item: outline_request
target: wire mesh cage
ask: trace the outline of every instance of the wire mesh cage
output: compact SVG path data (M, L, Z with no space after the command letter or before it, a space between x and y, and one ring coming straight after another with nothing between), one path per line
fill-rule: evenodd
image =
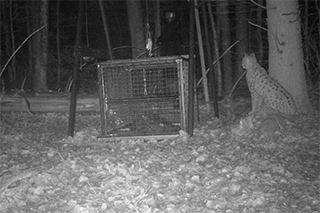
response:
M110 137L141 136L152 136L177 135L180 129L187 130L188 125L187 121L188 85L188 62L185 57L175 56L170 57L164 57L129 60L117 60L98 63L98 68L100 87L101 124L102 136Z

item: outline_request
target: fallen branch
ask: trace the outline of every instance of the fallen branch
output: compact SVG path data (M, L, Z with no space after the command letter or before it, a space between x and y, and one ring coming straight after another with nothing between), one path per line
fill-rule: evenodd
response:
M20 181L24 179L29 178L38 174L39 172L36 170L26 170L28 171L14 173L14 174L5 175L1 177L0 182L0 195L12 184L18 181Z

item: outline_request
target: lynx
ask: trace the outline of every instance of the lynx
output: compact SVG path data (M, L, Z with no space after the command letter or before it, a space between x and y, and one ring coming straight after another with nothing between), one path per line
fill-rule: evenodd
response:
M245 56L242 61L242 67L247 70L246 77L248 86L251 94L252 104L252 111L248 114L254 114L261 110L262 104L264 103L274 110L281 113L288 115L293 115L296 111L296 107L294 101L292 97L285 88L281 85L267 73L265 69L258 64L254 53L249 55L245 54Z

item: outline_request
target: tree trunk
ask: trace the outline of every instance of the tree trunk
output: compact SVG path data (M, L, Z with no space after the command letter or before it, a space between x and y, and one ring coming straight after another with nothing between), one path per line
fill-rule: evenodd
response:
M12 54L15 50L15 38L14 29L13 10L12 11L13 6L13 2L14 1L10 0L9 12L10 22L10 28L11 42L11 46ZM17 79L16 66L16 57L14 56L11 63L12 65L12 74L14 86L17 87L16 83Z
M265 33L266 32L261 29L254 29L257 33L258 51L257 49L258 54L256 54L257 56L257 61L258 61L262 62L264 59L264 39L263 40ZM265 24L265 20L263 17L263 15L262 8L258 8L257 13L257 22L259 26L264 26ZM261 5L262 7L264 4L264 0L257 0L257 4Z
M32 38L28 40L28 64L29 70L27 75L28 77L32 76L32 74L34 70L34 55L33 57L34 51L33 53L34 41L36 41ZM27 35L30 35L33 31L32 24L32 20L31 9L32 5L30 1L26 1L25 12L26 10L26 21ZM36 30L35 28L34 30Z
M213 52L213 59L217 60L220 54L219 51L218 38L216 26L212 10L211 5L211 1L208 1L208 8L211 25L212 30L213 42L213 47L214 45ZM221 65L220 60L215 64L214 69L216 74L217 84L217 89L218 97L222 97L222 80Z
M36 90L44 90L44 91L48 90L47 84L47 80L48 50L48 28L45 28L36 35L35 34L36 37L37 49L34 50L36 55L35 62L35 71L33 81L34 79L33 89ZM38 17L39 21L39 26L37 27L40 27L47 24L48 22L48 0L42 0L39 4L40 13Z
M132 54L132 58L136 58L145 51L145 37L143 20L142 15L142 10L141 1L139 0L127 0L127 8L129 23L130 32L131 38Z
M206 69L205 62L203 46L201 28L200 24L199 11L197 1L198 0L196 0L194 1L195 5L195 8L194 6L195 12L195 18L197 35L199 51L201 68L202 74L202 81L204 94L206 105L207 106L206 108L208 114L211 111L209 94L208 87L208 81L206 73Z
M57 51L57 60L58 64L57 71L57 87L58 91L60 90L61 86L61 64L60 47L60 21L59 23L60 15L60 1L57 1L57 10L56 15L57 19L56 26L57 30L56 31L56 37L57 47L56 45Z
M0 73L2 69L2 60L3 54L1 49L0 52ZM0 47L2 43L2 36L3 30L2 32L2 27L0 27ZM2 87L3 85L1 77L1 72L0 75L0 92L5 92L3 91L2 91ZM4 4L0 4L0 11L2 11L3 5ZM0 14L0 23L2 23L2 14Z
M300 14L298 0L283 1L275 0L267 0L268 30L269 52L269 74L273 77L283 86L285 87L292 96L295 101L298 111L305 113L307 113L312 109L310 101L308 97L305 74L301 32L301 23L299 15Z
M318 17L320 17L320 4L317 0L316 3L316 5L318 13ZM318 21L318 40L319 38L318 42L320 43L320 21Z
M215 117L219 117L218 105L217 90L216 82L215 77L215 73L213 69L213 61L211 51L211 46L209 38L209 32L208 27L207 14L206 10L207 10L205 2L205 0L202 0L202 6L203 20L205 36L204 35L205 39L207 54L207 59L209 66L209 79L210 81L209 86L210 92L212 97L214 110L214 115Z
M160 0L154 0L154 4L155 18L155 30L154 35L155 41L159 38L161 34L161 23L160 6ZM158 46L155 46L155 56L158 57L160 56L160 48L159 50ZM156 42L153 43L156 45L157 45Z
M236 49L237 55L235 62L235 68L234 79L239 79L241 75L242 75L244 71L241 65L241 63L243 56L247 51L248 41L247 36L248 38L247 21L247 11L246 3L244 0L244 2L235 6L236 12L236 40L240 40L240 42L236 45ZM240 81L241 86L245 86L245 81Z
M217 16L219 27L221 29L220 33L221 43L221 47L222 51L220 52L223 52L229 48L231 44L230 24L229 13L228 5L229 5L228 1L219 1L216 9L218 13L222 15ZM230 52L222 58L222 65L224 84L224 92L225 94L230 92L233 86L232 67L231 65L232 63Z
M106 40L107 43L109 56L110 60L113 60L112 47L109 35L108 25L106 16L102 0L99 0L99 4L101 12L105 34Z
M4 35L5 50L4 52L6 56L5 58L9 58L10 57L10 53L13 53L11 48L10 33L9 23L4 18L1 23L3 25ZM13 77L13 67L11 62L7 67L7 73L8 71L10 85L8 86L11 88L15 88L15 83ZM5 9L5 5L2 5L2 11L3 17L7 17L9 15L6 11Z

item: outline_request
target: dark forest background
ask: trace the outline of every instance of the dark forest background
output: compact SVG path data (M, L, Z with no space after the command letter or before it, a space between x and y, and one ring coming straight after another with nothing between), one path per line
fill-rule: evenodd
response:
M266 10L260 6L265 6L265 0L250 1L244 0L222 1L210 1L215 25L215 29L209 23L210 39L214 60L218 57L213 54L217 50L221 54L236 41L241 41L220 60L220 65L223 75L223 94L229 93L235 82L243 72L240 62L244 52L254 52L261 65L267 68L268 52ZM48 54L47 77L47 89L57 91L66 91L73 71L75 38L77 27L78 1L60 1L58 6L58 1L48 0ZM178 55L188 54L189 48L189 1L185 0L174 1L170 0L141 0L141 9L135 12L141 14L145 28L145 34L151 33L154 46L161 51L155 52L157 56ZM0 2L1 24L1 52L1 70L16 48L38 27L31 27L42 18L34 14L40 13L36 8L41 8L43 1L27 1L8 0ZM315 0L299 1L307 79L317 81L319 77L319 45L320 41L319 30L319 3ZM133 58L127 6L127 1L103 0L103 6L105 10L112 50L114 59L126 59ZM82 33L81 46L93 50L99 51L100 55L105 53L105 57L96 58L89 66L90 68L82 74L82 78L96 82L95 64L100 61L108 60L107 46L99 4L99 1L84 1L84 18L82 24ZM9 90L23 88L25 90L40 89L35 86L34 75L35 71L34 62L34 53L37 49L32 48L32 42L36 41L34 36L16 54L1 76L1 89ZM201 71L199 67L199 52L196 38L196 70L197 78L201 78ZM161 35L156 35L156 26L157 2L159 6ZM172 11L176 17L170 21L165 15ZM199 9L201 25L203 26L202 11ZM96 83L92 83L93 91L96 87ZM57 39L57 32L59 28L59 39ZM212 35L215 30L216 37ZM213 69L219 69L216 65Z

